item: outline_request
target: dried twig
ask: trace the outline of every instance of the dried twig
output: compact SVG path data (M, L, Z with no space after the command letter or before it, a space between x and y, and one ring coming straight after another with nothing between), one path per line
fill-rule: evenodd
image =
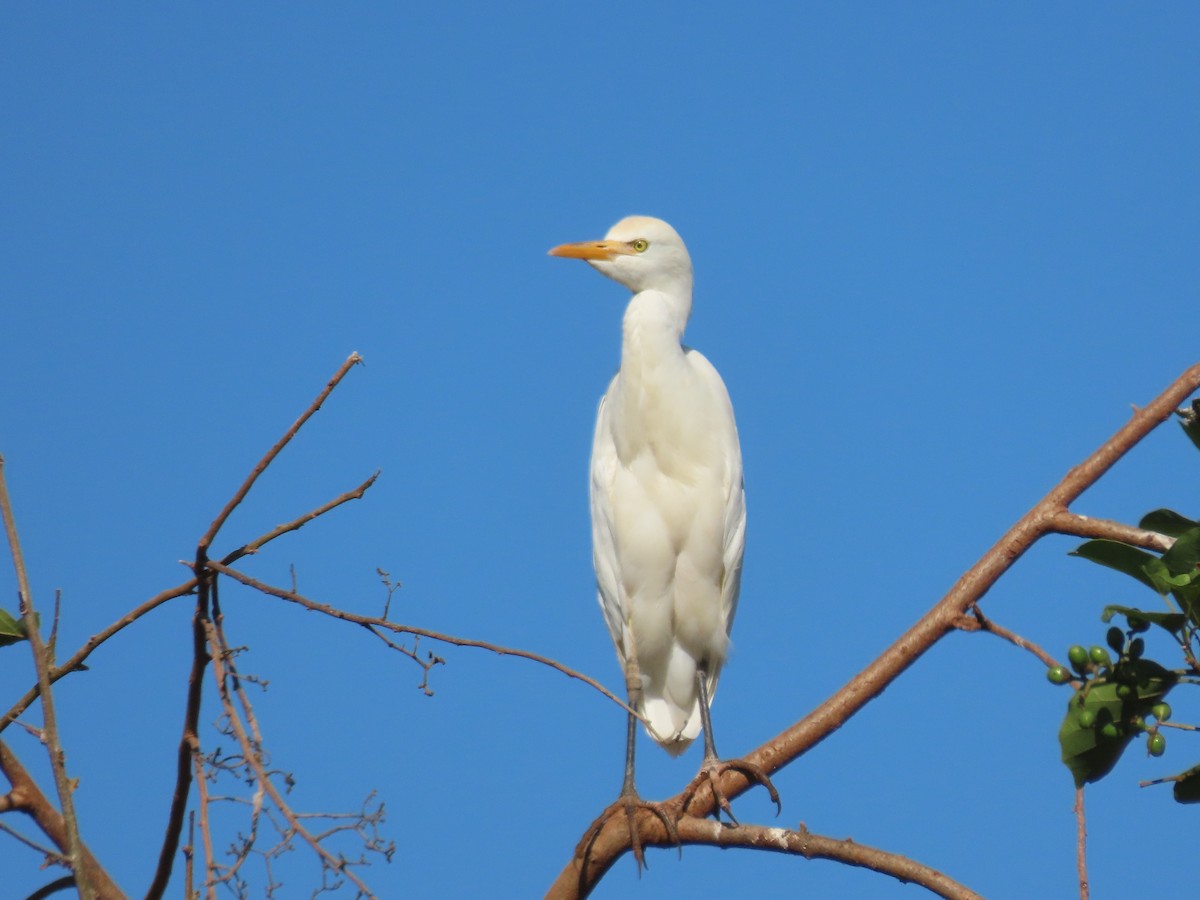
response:
M194 566L197 598L193 622L193 663L189 677L183 731L177 750L176 783L158 864L146 897L150 900L158 900L165 890L173 867L191 786L192 760L198 742L197 731L204 670L209 660L207 636L210 617L210 590L212 605L216 604L215 581L207 567L209 547L228 518L249 492L258 478L324 402L354 365L363 361L357 353L352 353L308 407L256 465L198 542ZM271 534L294 530L290 523L274 530ZM319 512L296 522L295 529L320 514ZM234 553L252 552L244 547Z
M458 637L452 635L391 622L377 617L363 616L312 600L290 591L268 585L222 563L211 561L207 565L213 570L229 576L263 593L280 598L334 618L354 623L370 629L385 629L400 634L409 634L457 646L484 649L502 655L508 655L526 659L543 664L592 687L626 711L633 713L632 709L623 701L594 679L545 656L519 649L506 647L488 642Z
M1074 812L1076 816L1077 830L1077 866L1080 894L1080 900L1088 900L1090 893L1090 887L1087 873L1086 856L1086 821L1084 805L1084 786L1080 785L1076 789Z
M253 737L248 733L231 695L237 695L238 703L246 713L248 719L254 720L249 702L236 682L236 675L230 663L228 646L217 624L210 620L206 624L207 638L214 651L212 655L213 676L217 684L219 697L228 723L241 748L244 762L271 801L288 822L290 829L308 844L321 860L324 868L348 879L362 896L371 897L375 896L351 868L347 860L330 852L304 825L279 793L263 763L260 737ZM230 690L231 681L235 686Z
M110 638L156 608L171 600L194 593L197 586L197 580L193 578L166 590L145 601L104 629L89 638L70 658L51 670L50 675L52 684L66 675L85 668L85 662L92 652ZM377 472L353 490L344 493L311 511L289 522L278 526L222 557L222 562L227 565L255 552L278 537L299 529L312 520L351 500L360 499L378 478ZM39 696L39 687L35 684L0 720L0 733L18 718Z
M65 752L60 740L50 678L51 661L41 635L38 617L35 610L4 474L4 458L0 454L0 508L17 577L21 613L25 633L31 649L40 692L43 718L42 738L47 750L62 812L66 841L67 854L81 900L94 900L95 892L82 861L82 848L73 798L73 787L66 771Z
M291 440L310 417L318 411L325 400L347 374L353 366L362 362L362 358L355 351L346 360L323 389L309 406L259 462L224 507L199 541L199 546L202 551L206 551L228 518L249 492L258 478Z
M66 828L61 813L52 805L4 741L0 741L0 771L10 782L11 788L6 797L8 809L22 812L28 815L42 832L65 854L67 850ZM86 870L86 877L100 900L114 900L125 896L84 844L80 844L81 867Z

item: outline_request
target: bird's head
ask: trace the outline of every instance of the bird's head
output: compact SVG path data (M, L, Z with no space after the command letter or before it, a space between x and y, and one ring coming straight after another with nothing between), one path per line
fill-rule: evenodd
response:
M666 222L656 218L630 215L613 226L602 240L564 244L552 248L548 253L554 256L583 259L603 274L624 285L636 293L646 290L658 290L670 293L690 293L692 278L692 265L685 245L675 230Z

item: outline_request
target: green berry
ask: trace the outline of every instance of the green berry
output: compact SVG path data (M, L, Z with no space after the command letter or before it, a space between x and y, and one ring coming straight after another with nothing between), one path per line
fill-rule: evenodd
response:
M1105 648L1095 645L1090 648L1089 657L1092 663L1098 666L1107 665L1111 664L1111 659L1108 652Z
M1066 683L1071 680L1071 675L1065 668L1060 665L1056 665L1049 668L1047 672L1047 678L1052 684L1061 685Z
M1123 652L1125 636L1121 629L1115 626L1111 626L1106 633L1106 642L1111 649L1119 655Z
M1121 683L1116 686L1115 692L1117 697L1122 700L1127 700L1132 697L1136 697L1136 689L1130 684Z
M1161 733L1155 732L1148 737L1147 744L1147 750L1150 755L1156 757L1163 755L1166 745L1166 739Z
M1122 730L1115 722L1107 722L1101 727L1100 732L1103 737L1109 739L1115 739L1121 736Z
M1072 645L1068 651L1068 658L1071 665L1077 670L1082 670L1082 667L1086 665L1088 661L1088 652L1082 645Z
M1157 721L1161 722L1169 719L1172 712L1170 705L1165 702L1161 702L1152 706L1151 714Z
M1078 716L1078 721L1081 727L1086 728L1090 728L1096 723L1096 712L1092 709L1083 709Z
M1135 715L1130 721L1130 727L1134 730L1139 732L1146 730L1144 717L1140 715Z

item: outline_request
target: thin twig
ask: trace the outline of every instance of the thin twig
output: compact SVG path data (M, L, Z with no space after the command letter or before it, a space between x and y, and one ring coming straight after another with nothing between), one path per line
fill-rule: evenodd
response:
M51 683L55 682L66 675L85 668L84 663L91 653L110 638L156 608L171 600L194 593L198 581L193 578L163 591L131 610L106 628L90 637L76 653L51 671ZM380 473L376 472L356 488L291 521L276 527L224 556L221 562L227 565L256 552L275 539L300 528L314 519L351 500L360 499L374 483ZM13 722L39 697L39 687L35 684L0 720L0 733Z
M200 821L200 831L204 854L205 894L207 900L215 900L215 888L213 882L213 877L215 870L215 857L213 848L209 816L209 807L211 800L208 793L207 783L200 754L196 753L193 759L195 770L195 780L198 796L197 805Z
M6 796L9 802L9 809L22 812L28 815L42 832L65 854L67 850L66 832L62 814L47 799L36 783L4 741L0 740L0 771L8 780L12 787ZM86 846L81 845L82 867L87 870L87 879L101 900L113 900L126 897Z
M354 365L363 361L357 352L353 352L341 366L317 397L260 461L221 511L200 540L199 545L202 550L207 550L228 518L249 492L258 478L311 416L316 413L327 398Z
M1086 861L1086 821L1084 805L1084 786L1078 785L1076 791L1074 809L1077 827L1077 866L1080 894L1080 900L1088 900L1090 892Z
M1048 669L1060 664L1049 653L1035 643L1026 639L993 621L984 614L978 605L974 605L968 614L960 618L959 627L965 631L979 630L993 634L1032 654L1042 662Z
M45 861L42 866L53 863L67 867L68 863L66 857L57 851L36 842L4 822L0 821L0 830L7 834L19 843L23 844L43 856ZM10 811L16 808L9 803L5 805L4 801L9 799L7 795L0 798L0 812Z
M247 733L230 695L227 683L230 675L227 665L227 647L213 622L209 619L205 624L208 641L213 650L212 657L213 676L217 684L218 694L230 726L242 749L244 760L253 771L258 782L267 793L272 802L288 821L290 826L318 855L327 869L344 876L350 880L361 894L371 898L375 896L361 879L356 875L343 858L336 857L321 845L296 817L273 783L261 760L261 750ZM246 702L243 694L241 702Z
M157 866L146 892L146 900L159 900L164 894L173 869L192 781L193 759L198 742L198 723L201 703L204 671L209 660L205 627L209 617L211 580L203 566L205 561L203 548L197 550L198 589L192 623L192 662L188 679L182 732L176 754L176 780Z
M185 860L184 884L185 894L185 900L191 900L195 897L194 884L195 830L195 810L188 812L188 839L182 850Z
M25 900L44 900L54 894L74 887L76 881L74 876L67 875L55 880L41 887L29 895Z
M280 598L317 612L371 629L386 629L399 634L409 634L457 646L484 649L500 655L514 656L543 664L571 678L579 680L595 689L626 711L637 715L628 705L597 681L550 658L528 651L501 646L490 642L458 637L443 633L387 621L377 617L363 616L312 600L290 591L268 585L222 563L208 561L209 568L233 578L263 593Z
M64 821L67 854L81 900L94 900L95 892L83 864L82 847L73 799L73 787L66 771L65 752L60 739L50 677L51 662L43 641L24 562L16 525L4 474L4 458L0 454L0 508L17 577L21 612L26 637L30 645L40 690L43 718L42 736L50 761Z

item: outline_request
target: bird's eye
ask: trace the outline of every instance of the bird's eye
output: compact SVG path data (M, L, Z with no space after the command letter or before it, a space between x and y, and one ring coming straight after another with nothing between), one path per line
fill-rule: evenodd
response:
M636 252L641 253L647 249L649 245L648 241L644 239L638 239L632 242L632 247Z

